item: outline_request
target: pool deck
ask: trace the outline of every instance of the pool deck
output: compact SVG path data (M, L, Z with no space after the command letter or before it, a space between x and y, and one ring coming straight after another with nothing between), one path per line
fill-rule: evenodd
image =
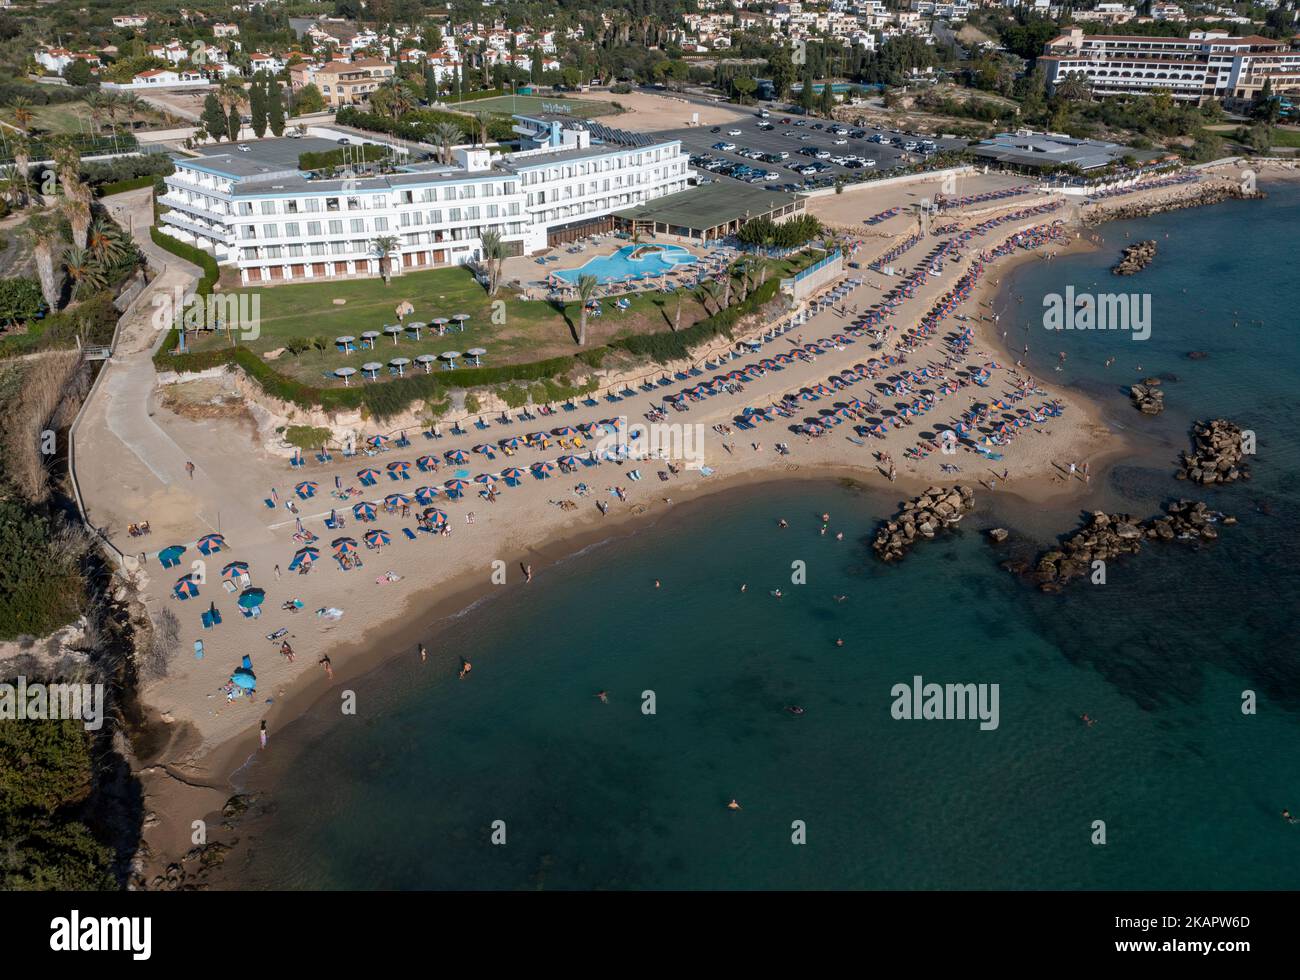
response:
M529 298L544 299L548 291L543 280L549 273L574 271L594 259L611 256L620 249L634 243L624 239L616 238L611 233L584 240L582 251L570 253L566 250L571 246L561 246L529 256L518 256L507 259L503 265L503 282L520 282L529 292ZM678 246L701 261L711 250L701 250L697 244L667 236L659 236L652 240L642 240L636 244L643 246ZM548 262L545 266L537 264L536 259L542 255L559 257L559 262ZM685 263L680 268L691 269L698 263Z

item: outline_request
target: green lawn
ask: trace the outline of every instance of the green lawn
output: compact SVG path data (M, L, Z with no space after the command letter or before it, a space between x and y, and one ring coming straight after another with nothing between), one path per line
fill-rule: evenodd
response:
M520 113L543 113L546 105L566 105L570 114L583 119L618 112L612 102L560 96L549 97L527 96L499 96L499 97L448 104L451 109L472 113L480 111L505 114Z
M391 359L480 347L488 351L484 366L537 361L578 352L575 336L579 317L578 303L553 304L543 300L521 301L505 288L498 293L495 317L493 303L467 269L458 267L410 272L394 278L388 286L379 278L273 286L225 287L258 298L259 336L238 341L255 352L265 353L295 342L303 350L279 355L273 362L278 373L317 386L333 379L330 373L337 367ZM631 296L631 309L619 311L611 300L604 301L604 316L587 320L587 347L595 347L629 335L672 330L677 301L675 294L644 293ZM334 339L398 323L394 308L405 299L416 309L405 321L423 321L465 312L470 318L463 333L455 330L441 337L426 328L418 341L408 332L395 344L391 337L380 336L376 351L361 350L346 356L334 345ZM716 312L715 303L692 291L682 291L682 328ZM769 278L785 277L813 260L804 254L770 263ZM210 333L190 344L196 352L230 343L224 333Z
M1279 127L1273 130L1271 134L1271 143L1274 147L1285 148L1293 148L1300 147L1300 130L1294 129L1286 129Z

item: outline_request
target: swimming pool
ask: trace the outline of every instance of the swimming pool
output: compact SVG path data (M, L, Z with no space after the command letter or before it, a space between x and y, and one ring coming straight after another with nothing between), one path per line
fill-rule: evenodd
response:
M678 245L634 245L622 247L610 255L593 258L579 268L566 270L554 270L554 275L570 283L576 283L580 275L594 275L601 285L624 280L636 276L658 276L671 271L674 267L689 265L699 260L685 248Z

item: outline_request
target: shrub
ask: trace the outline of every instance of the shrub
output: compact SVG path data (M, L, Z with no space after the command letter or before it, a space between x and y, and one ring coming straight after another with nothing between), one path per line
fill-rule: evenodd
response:
M200 267L204 273L196 285L196 294L203 296L209 295L220 274L216 261L209 253L183 242L163 232L156 225L150 228L150 237L155 244L177 256Z
M69 623L80 612L83 590L79 570L80 555L72 552L66 535L59 535L50 520L35 511L30 511L14 500L0 501L0 639L12 639L24 635L44 636Z

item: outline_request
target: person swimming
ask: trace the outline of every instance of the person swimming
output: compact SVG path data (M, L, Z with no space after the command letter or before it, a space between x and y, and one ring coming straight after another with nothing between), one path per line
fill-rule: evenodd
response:
M789 526L787 521L783 518L778 520L778 527L783 529Z
M848 599L847 595L840 594L833 597L837 603L842 603Z
M603 690L594 695L598 699L603 703L609 703L608 691Z
M778 599L782 597L783 593L780 589L773 589L770 594L774 597L778 598Z
M733 798L730 802L726 805L728 809L733 810L740 810L741 806L736 799Z
M802 706L795 705L791 706L787 706L786 710L793 715L801 715L805 713L805 710Z
M1081 714L1081 719L1084 723L1086 727L1092 727L1096 722L1096 720L1091 718L1087 713Z

